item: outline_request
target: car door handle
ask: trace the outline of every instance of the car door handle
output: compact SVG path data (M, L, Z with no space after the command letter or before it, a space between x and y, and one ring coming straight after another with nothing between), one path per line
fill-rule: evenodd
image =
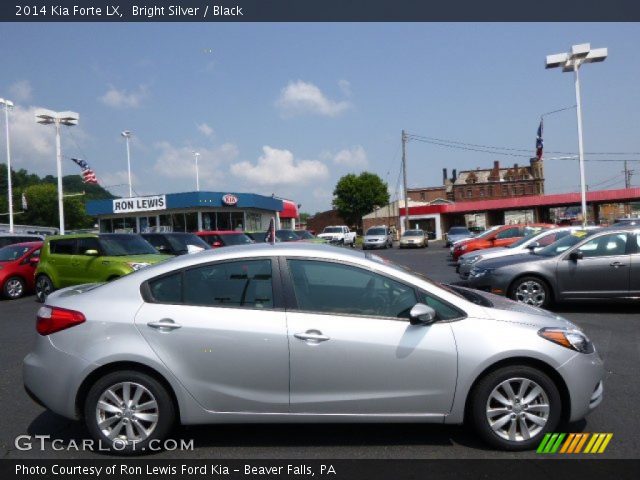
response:
M615 262L610 263L610 266L615 267L613 268L623 267L627 265L625 264L617 261Z
M331 338L322 334L322 332L315 330L310 330L303 333L295 333L294 336L296 338L307 341L315 342L319 343L320 342L326 341Z
M163 320L152 322L148 322L147 325L152 328L157 329L161 331L171 331L176 329L181 328L181 325L176 323L170 319L161 319Z

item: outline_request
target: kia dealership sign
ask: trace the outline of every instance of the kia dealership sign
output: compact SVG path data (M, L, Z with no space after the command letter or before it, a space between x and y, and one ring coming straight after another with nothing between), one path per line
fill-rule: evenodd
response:
M229 206L235 206L238 202L238 197L232 194L228 193L229 194L225 194L222 198L222 203Z
M157 195L155 196L141 197L125 198L113 200L113 213L124 213L159 210L164 210L167 208L166 199L166 195Z

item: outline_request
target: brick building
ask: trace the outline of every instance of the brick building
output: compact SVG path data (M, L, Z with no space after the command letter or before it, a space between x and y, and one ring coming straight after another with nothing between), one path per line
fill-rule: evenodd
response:
M544 195L544 180L543 161L533 157L528 166L519 166L517 163L510 167L501 168L499 161L495 161L492 169L481 169L462 171L457 175L454 169L452 179L446 179L446 169L444 170L445 188L451 185L450 199L457 202L464 201L486 200L534 195Z
M346 225L353 229L353 226L348 225L340 215L336 209L326 211L317 213L307 219L306 228L318 234L322 232L325 227L335 225Z

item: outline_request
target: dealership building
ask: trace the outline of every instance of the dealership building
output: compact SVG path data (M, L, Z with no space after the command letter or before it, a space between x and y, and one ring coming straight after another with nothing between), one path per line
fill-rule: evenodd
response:
M270 196L248 193L199 191L193 192L175 193L138 197L86 201L86 213L97 218L100 232L132 232L141 233L155 231L193 232L207 230L227 230L266 231L272 217L276 219L276 228L295 228L298 215L297 205L292 201Z

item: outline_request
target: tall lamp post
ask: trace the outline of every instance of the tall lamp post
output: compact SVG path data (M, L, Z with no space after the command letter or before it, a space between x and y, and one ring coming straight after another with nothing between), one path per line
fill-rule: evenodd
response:
M570 52L551 55L546 57L546 69L561 67L564 73L574 72L575 78L575 87L577 118L579 157L580 178L581 186L581 208L583 220L583 226L586 226L587 220L586 191L584 159L581 101L579 75L579 69L583 64L588 63L602 62L607 58L608 52L607 48L592 49L589 43L573 45Z
M57 172L58 194L59 222L60 235L64 235L65 231L64 222L63 195L62 176L62 159L60 139L60 125L71 126L77 125L79 120L79 113L69 111L57 112L44 109L40 109L35 112L36 122L45 125L54 124L56 129L56 150Z
M125 139L126 143L127 161L128 177L129 193L129 197L132 198L132 180L131 173L130 150L130 139L132 135L132 131L126 130L120 133Z
M7 165L7 174L8 196L9 222L9 232L14 233L14 222L12 190L11 165L10 143L9 122L9 110L14 106L12 102L6 99L0 98L0 105L4 106L5 114L6 147Z
M200 154L200 153L194 151L193 154L195 159L196 179L196 191L200 191L199 182L199 171L198 162Z

